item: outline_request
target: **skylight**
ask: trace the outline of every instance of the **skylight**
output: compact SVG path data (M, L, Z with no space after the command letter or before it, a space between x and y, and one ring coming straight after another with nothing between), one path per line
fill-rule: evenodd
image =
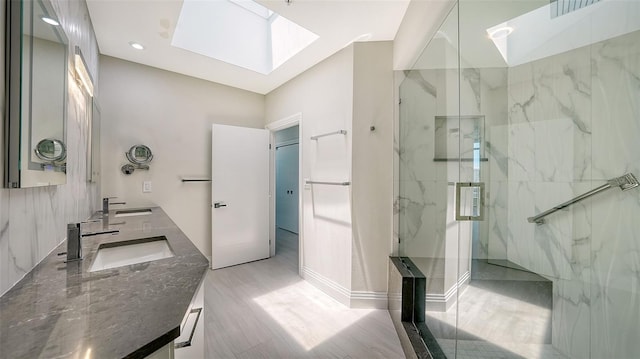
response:
M264 18L265 19L269 19L274 13L274 12L252 0L229 0L229 1L238 5Z
M173 35L172 46L193 52L264 74L268 74L277 68L317 39L317 35L255 2L251 0L185 0Z
M632 18L640 12L640 1L589 0L584 6L559 14L554 9L558 5L554 2L496 25L486 30L490 38L508 66L515 66L569 51L581 47L640 30L640 21L619 21L618 19ZM566 0L563 0L562 3L570 3ZM497 32L503 36L495 36Z

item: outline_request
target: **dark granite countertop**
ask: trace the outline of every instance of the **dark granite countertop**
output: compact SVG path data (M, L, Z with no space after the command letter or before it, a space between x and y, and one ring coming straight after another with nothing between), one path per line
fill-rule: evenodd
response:
M65 264L65 257L56 254L66 251L66 241L61 244L25 277L0 298L0 358L143 358L179 336L181 321L209 265L208 261L164 212L158 207L153 207L150 215L113 218L115 211L109 211L111 220L85 224L83 232L95 232L107 229L119 229L118 235L106 234L84 237L82 241L84 260ZM100 244L165 235L175 256L168 258L93 272L89 270Z

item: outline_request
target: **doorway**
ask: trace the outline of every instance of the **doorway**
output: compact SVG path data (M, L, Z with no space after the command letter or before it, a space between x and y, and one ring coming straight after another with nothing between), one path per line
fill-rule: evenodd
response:
M302 158L302 140L301 132L302 114L298 113L271 123L266 127L271 133L271 182L270 227L271 257L283 252L287 253L287 257L291 256L291 266L295 265L298 269L302 267L302 253L303 231L301 219L303 217L301 204L303 195L301 182Z
M299 148L298 135L299 127L298 125L274 132L275 146L275 166L276 188L275 192L276 202L276 229L284 230L298 235L298 212L299 190L298 180L299 170Z
M299 126L296 125L273 133L274 138L275 152L274 156L275 164L275 225L276 229L275 236L275 254L278 255L285 253L293 254L289 260L292 266L297 264L298 259L296 255L298 251L299 233L299 146Z

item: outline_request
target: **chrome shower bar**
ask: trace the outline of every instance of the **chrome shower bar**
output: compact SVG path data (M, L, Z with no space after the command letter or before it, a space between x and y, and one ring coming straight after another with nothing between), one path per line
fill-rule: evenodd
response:
M305 183L308 184L312 184L331 185L346 186L350 185L350 182L347 181L343 182L332 182L318 181L306 180Z
M533 217L528 218L528 223L544 224L546 220L543 218L549 215L601 192L602 192L611 188L618 187L623 191L629 190L638 187L639 183L635 176L631 173L628 173L622 176L608 180L607 183L592 190L554 207Z
M331 135L342 134L346 135L348 131L344 130L339 130L337 131L336 131L324 134L313 136L309 138L312 140L316 140L321 137L329 136Z

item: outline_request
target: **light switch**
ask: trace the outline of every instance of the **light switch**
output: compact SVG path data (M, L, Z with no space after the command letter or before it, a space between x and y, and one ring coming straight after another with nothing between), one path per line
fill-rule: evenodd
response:
M148 193L152 192L152 182L150 181L144 181L143 184L143 193Z

